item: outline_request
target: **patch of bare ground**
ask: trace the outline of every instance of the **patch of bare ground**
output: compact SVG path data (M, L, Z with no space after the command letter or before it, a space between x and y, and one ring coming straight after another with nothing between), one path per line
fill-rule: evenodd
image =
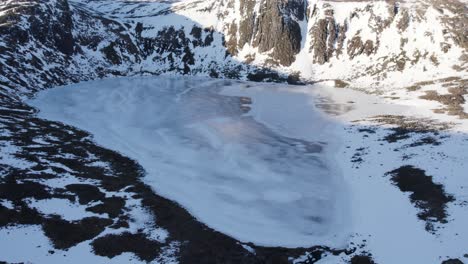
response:
M442 138L439 132L447 130L453 126L453 123L443 122L439 122L431 119L419 118L415 118L403 116L395 115L382 115L371 118L370 120L377 123L389 125L392 126L388 129L392 132L386 136L382 139L390 143L394 143L402 140L409 139L412 135L417 134L428 134L428 136L422 139L422 141L416 142L411 146L418 146L424 144L439 144L435 137Z
M133 253L143 260L149 262L157 258L161 252L160 251L161 243L154 240L148 239L146 234L142 233L138 233L134 234L127 232L120 234L110 234L99 238L93 241L92 244L94 251L97 255L104 256L111 258L115 257L122 254L122 253L129 252Z
M463 106L466 102L465 95L468 95L468 87L452 87L448 89L449 94L440 94L435 90L426 91L425 94L419 98L432 101L436 101L444 105L444 107L439 109L434 110L435 113L445 113L445 114L457 116L463 119L468 119L468 113L466 113Z
M444 94L439 93L439 91L435 90L431 90L425 91L425 95L420 96L420 98L431 101L435 101L441 103L444 107L432 110L436 113L443 113L448 115L457 116L462 119L468 119L468 113L465 112L464 105L466 102L466 97L468 94L468 79L464 79L459 77L450 77L443 79L430 81L420 82L406 88L408 91L412 92L417 91L428 85L439 84L443 87L447 89L448 93Z
M97 236L104 231L106 227L113 223L111 219L92 217L83 218L83 219L71 222L64 220L59 217L44 218L43 225L43 230L46 235L52 242L55 248L60 249L67 249L81 242L95 238Z
M350 86L351 85L347 82L342 80L338 80L338 79L334 81L335 83L335 87L338 88L345 88Z
M444 261L440 264L464 264L464 262L463 262L459 259L449 259Z
M417 217L426 222L426 230L433 233L435 232L435 223L447 223L447 216L446 207L448 203L455 201L454 197L446 193L442 184L434 183L432 176L426 175L425 171L409 165L406 165L387 173L386 176L390 176L393 184L398 187L401 191L410 193L409 197L411 201L420 211Z
M407 165L384 174L390 178L391 182L403 192L408 193L411 202L419 211L417 217L425 222L427 231L433 233L441 226L435 223L442 224L447 223L448 216L446 209L447 204L455 201L453 196L446 193L443 185L434 182L432 176L426 175L425 170ZM395 151L403 150L403 160L407 160L411 158L403 149L426 145L435 146L442 144L442 140L448 136L443 132L451 128L454 124L430 119L393 115L380 115L367 120L378 124L389 125L386 129L388 133L383 134L381 140L390 143L397 143ZM364 126L357 131L367 134L373 134L377 128L376 126Z
M365 255L357 255L351 258L350 264L376 264L373 260L371 256Z

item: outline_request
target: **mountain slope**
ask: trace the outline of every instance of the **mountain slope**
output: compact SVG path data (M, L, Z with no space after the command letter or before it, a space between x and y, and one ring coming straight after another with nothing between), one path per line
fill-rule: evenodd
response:
M90 1L82 0L10 1L0 3L0 32L4 37L0 44L2 86L32 89L68 82L102 77L108 74L119 75L172 73L258 80L284 80L297 81L299 77L307 81L338 79L355 87L370 90L407 87L422 81L445 79L449 77L467 79L467 4L459 1L420 1L410 2L358 1L254 1L250 0L208 1Z

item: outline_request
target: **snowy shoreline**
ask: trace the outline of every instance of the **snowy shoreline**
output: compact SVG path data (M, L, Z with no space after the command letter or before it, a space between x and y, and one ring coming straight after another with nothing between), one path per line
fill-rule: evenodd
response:
M201 89L180 89L175 101L192 104L189 113L211 113L207 116L190 115L183 118L202 120L213 120L204 126L192 125L187 127L211 146L223 146L221 135L235 136L242 141L266 132L281 135L282 140L299 139L305 141L312 140L321 144L324 164L331 164L329 172L338 177L328 180L343 201L337 202L350 205L341 207L330 227L340 226L338 237L314 237L315 245L329 245L340 249L342 243L355 246L355 254L365 254L370 251L377 262L392 263L409 261L429 263L451 256L462 258L466 253L460 246L468 236L462 227L468 216L464 200L463 186L467 183L462 176L467 166L462 162L468 158L463 151L467 147L466 121L432 113L431 108L402 100L389 100L347 89L336 89L326 83L309 86L286 86L279 84L259 84L237 81L217 81L195 77L195 83L205 87L216 84L216 92L208 96L197 94ZM120 121L127 119L122 113L136 110L124 103L129 98L135 102L146 101L140 105L153 107L154 97L163 102L170 102L174 96L164 95L153 97L147 92L135 97L132 93L114 93L109 96L116 99L120 108L116 113L110 108L99 109L93 102L85 100L91 109L85 109L83 119L77 119L75 105L78 101L54 90L67 89L62 87L41 92L36 99L28 102L40 109L39 117L65 122L92 132L97 143L115 149L113 140L118 140L121 152L140 162L146 170L152 159L145 159L138 149L133 148L124 135L113 137L109 132L118 131L118 125L109 130L103 122ZM299 239L297 229L294 237L272 243L268 232L273 226L264 229L263 239L257 239L263 230L243 228L250 225L258 227L260 223L245 222L234 229L225 228L240 223L239 215L231 219L236 222L212 221L209 217L219 217L219 214L196 214L201 207L190 205L190 199L200 199L200 195L192 195L186 202L166 191L178 184L162 186L160 181L152 181L146 177L145 181L159 193L180 203L200 220L213 228L240 240L260 245L279 245L289 247L310 245L311 237ZM390 178L389 173L409 164L429 177L434 188L439 188L454 200L430 210L442 210L448 219L420 218L421 212L428 209L418 208L417 204L425 201L411 201L408 191L399 190L394 178ZM229 126L232 122L228 117L234 114L248 120L249 118L267 126L263 128L254 126L250 122ZM406 125L405 121L423 125L423 129L415 128L403 129L405 134L393 141L387 138ZM297 195L290 192L284 192L282 196L276 192L269 196L270 202L283 203ZM90 91L82 88L100 81L69 86L81 89L74 90L75 96L85 98ZM89 115L102 112L116 114L116 118L95 119L89 127ZM456 122L448 131L431 127L432 122ZM130 121L140 119L159 124L137 109L136 114ZM208 98L216 94L237 100L220 102ZM326 260L338 263L345 258L342 254L328 256ZM227 107L224 112L206 110L220 105ZM163 136L171 142L172 134L159 131L157 136ZM139 143L145 153L151 153L151 146ZM108 95L104 92L90 98L106 99ZM219 157L213 154L208 160L214 165ZM158 110L174 119L174 112ZM133 131L129 134L142 136L153 135ZM301 211L288 211L285 221L289 223L292 212ZM197 99L192 102L183 100L185 95ZM317 121L320 126L308 126L311 120ZM284 229L285 238L291 234L291 229ZM245 215L250 219L259 219L259 215ZM196 151L188 159L196 158L200 153ZM335 139L325 145L327 137ZM268 158L268 152L257 152ZM70 99L73 103L64 108L58 106L66 106ZM103 129L97 134L95 128ZM215 118L221 113L224 118ZM288 148L297 147L297 142ZM146 92L150 91L152 87L146 87ZM234 190L224 188L222 192ZM249 133L241 128L249 128ZM237 171L232 166L229 171ZM261 172L257 170L252 176Z
M157 77L153 78L112 79L52 89L42 92L30 103L40 109L39 117L68 123L93 133L97 143L121 152L138 161L146 171L145 181L159 193L181 204L200 220L209 226L242 241L267 246L302 247L320 245L341 248L346 246L348 234L346 230L348 224L346 189L330 155L338 146L330 136L332 124L316 111L310 101L299 93L291 93L285 89L276 91L275 86L259 84L241 92L242 96L251 97L250 91L258 90L259 96L253 96L252 114L243 115L237 97L224 95L227 89L239 93L247 83L204 79L182 79ZM279 106L284 105L286 98L289 113L281 118L274 109L284 112ZM225 86L223 93L218 96L219 85ZM256 111L262 109L267 114L260 117Z

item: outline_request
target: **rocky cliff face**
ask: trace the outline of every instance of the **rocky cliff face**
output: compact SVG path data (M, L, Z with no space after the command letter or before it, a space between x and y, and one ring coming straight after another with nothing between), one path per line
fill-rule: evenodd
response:
M59 84L103 77L107 75L158 74L165 72L258 80L296 80L300 78L310 81L338 79L360 88L406 87L418 82L453 77L466 79L468 56L467 23L467 3L460 0L446 1L435 0L406 2L392 1L354 1L258 0L133 2L121 1L55 0L51 1L31 0L26 1L11 0L0 3L0 88L3 94L13 90L17 94Z
M110 73L124 73L129 66L138 62L140 54L131 37L124 26L117 22L79 8L72 8L67 0L45 1L38 0L25 2L15 1L7 1L0 4L0 66L0 93L16 96L46 87L84 80L98 78Z
M300 72L303 77L314 80L339 79L350 81L359 87L384 86L397 86L402 87L418 81L455 76L464 76L467 68L466 44L467 2L453 1L414 1L408 2L392 1L258 1L242 4L243 8L237 17L228 17L223 20L233 20L231 30L225 31L227 38L235 40L237 35L241 36L233 55L240 60L289 72L295 71ZM260 40L264 39L272 45L263 45L254 37L259 35ZM246 7L250 11L246 13L254 15L247 16L242 12ZM287 24L288 30L284 31L281 25Z
M397 84L403 85L417 79L410 76L415 75L428 79L452 75L459 76L466 72L466 29L461 30L460 26L467 24L466 4L455 1L420 1L411 3L389 2L361 3L354 6L350 3L319 2L313 6L313 10L309 22L309 30L310 40L308 44L313 63L318 63L316 75L326 78L332 76L325 67L348 66L339 68L349 76L341 78L350 80L359 79L364 85L376 81L382 84L396 77L403 80ZM343 6L348 6L348 12L343 12Z
M304 1L264 1L240 0L240 9L241 19L232 22L231 26L233 29L227 33L228 37L235 40L237 35L240 36L238 41L234 41L234 55L238 54L238 50L244 49L245 44L257 49L261 53L270 52L270 58L274 64L278 64L288 66L294 62L294 55L298 54L301 48L302 35L299 23L305 19L305 12L306 6ZM235 6L234 2L231 6ZM233 30L238 28L240 30Z

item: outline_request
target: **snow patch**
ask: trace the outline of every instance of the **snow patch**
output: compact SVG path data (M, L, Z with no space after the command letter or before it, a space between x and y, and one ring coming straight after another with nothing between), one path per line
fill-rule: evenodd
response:
M70 201L65 199L51 198L53 199L36 200L32 199L28 202L30 206L36 209L40 212L47 215L60 215L62 219L69 221L79 220L85 217L99 216L99 215L86 211L87 206L84 206Z
M33 163L17 157L14 155L21 150L19 147L13 145L9 142L0 142L0 164L15 167L13 168L23 169L27 169L35 165L34 163Z

